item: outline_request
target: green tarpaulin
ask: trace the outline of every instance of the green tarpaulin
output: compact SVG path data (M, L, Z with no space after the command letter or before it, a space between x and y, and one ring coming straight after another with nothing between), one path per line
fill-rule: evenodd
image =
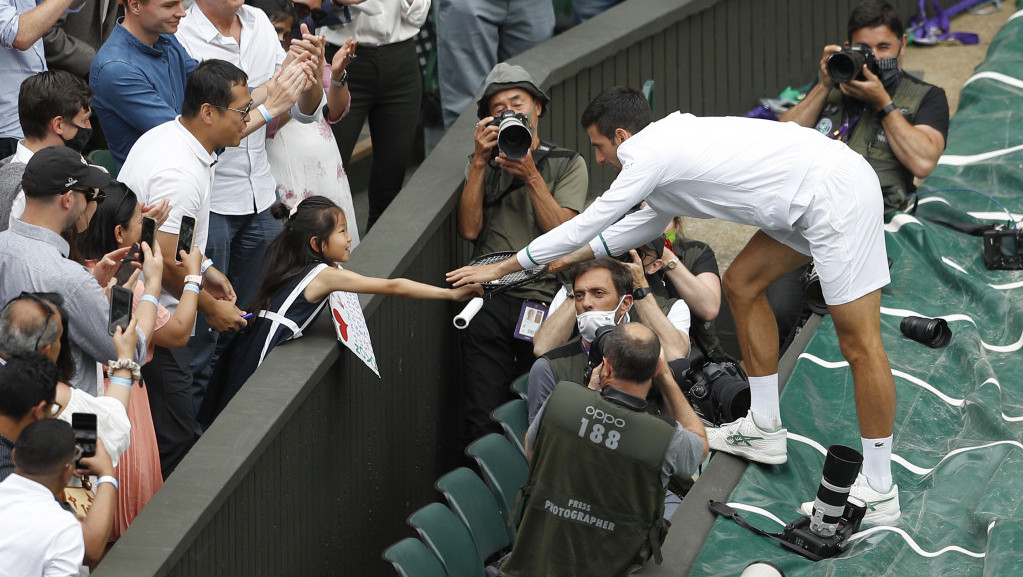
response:
M886 226L887 253L894 260L891 285L882 290L882 329L898 392L893 472L900 489L903 518L892 526L865 530L852 538L849 550L838 558L812 563L726 520L718 519L691 571L692 576L735 576L751 561L768 560L783 569L787 576L891 576L954 575L958 577L1023 575L1023 321L1023 271L991 271L984 266L981 239L935 224L933 220L969 223L1006 223L1009 219L999 203L1018 216L1023 210L1023 11L1008 21L993 42L986 60L963 89L960 108L953 120L944 157L920 191L949 190L923 195L915 214L896 214ZM799 516L799 503L812 499L821 477L825 446L842 443L860 450L851 376L829 318L822 322L800 359L782 394L782 417L789 431L787 464L779 466L750 465L728 501L754 525L773 532ZM905 315L946 318L954 335L949 347L933 350L904 337L898 327ZM995 201L962 189L974 189L991 196Z

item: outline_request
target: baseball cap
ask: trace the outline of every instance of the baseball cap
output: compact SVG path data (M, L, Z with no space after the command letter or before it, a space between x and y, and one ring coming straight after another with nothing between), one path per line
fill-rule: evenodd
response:
M542 113L546 112L550 102L549 97L536 86L528 72L520 66L512 65L503 62L497 64L487 77L484 83L484 89L478 101L478 109L477 114L480 119L490 116L489 111L489 101L493 95L504 90L515 88L522 88L539 100L542 106Z
M22 186L27 196L40 197L62 194L73 188L103 188L111 182L111 176L102 168L87 164L78 151L64 146L51 146L43 149L33 154L26 166L22 181Z

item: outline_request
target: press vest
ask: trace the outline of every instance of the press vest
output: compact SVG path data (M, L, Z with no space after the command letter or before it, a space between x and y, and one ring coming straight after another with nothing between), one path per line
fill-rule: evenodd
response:
M866 109L846 139L848 146L864 157L875 171L880 182L886 212L903 208L906 197L914 192L913 175L897 158L891 148L883 128L880 113L871 109ZM893 103L911 125L924 96L932 86L904 73L892 97ZM825 134L833 133L839 129L847 114L857 114L846 109L847 100L839 89L834 89L829 94L816 129Z
M624 576L642 566L652 555L660 563L660 547L669 524L663 518L664 487L660 479L661 466L675 430L672 426L648 414L605 399L601 394L572 383L562 382L557 385L548 400L534 449L534 456L524 493L526 504L512 553L500 567L501 574L507 577L579 576Z

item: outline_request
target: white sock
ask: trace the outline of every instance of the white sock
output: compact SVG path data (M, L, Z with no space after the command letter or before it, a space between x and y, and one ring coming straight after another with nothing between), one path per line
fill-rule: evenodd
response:
M886 493L891 487L893 483L891 471L891 447L893 440L892 435L885 438L874 439L861 438L864 458L862 472L874 490Z
M778 373L761 377L749 377L751 397L751 407L754 417L754 422L761 428L767 431L774 431L782 427L780 414L778 380Z

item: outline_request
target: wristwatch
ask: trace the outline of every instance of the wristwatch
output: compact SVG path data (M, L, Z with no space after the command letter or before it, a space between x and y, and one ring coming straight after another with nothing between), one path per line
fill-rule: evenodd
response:
M881 109L880 113L880 117L883 118L889 114L897 109L893 102L887 105Z
M193 283L197 286L201 288L203 277L199 275L186 275L184 279L184 284Z
M665 268L668 270L672 270L676 268L679 264L680 262L678 258L673 258L665 264Z
M343 74L340 80L334 80L333 76L331 76L331 84L336 87L340 88L345 86L347 82L348 78L348 74L347 69L343 71Z
M634 290L633 293L634 300L640 300L644 298L648 295L652 293L652 289L649 287L641 287Z

